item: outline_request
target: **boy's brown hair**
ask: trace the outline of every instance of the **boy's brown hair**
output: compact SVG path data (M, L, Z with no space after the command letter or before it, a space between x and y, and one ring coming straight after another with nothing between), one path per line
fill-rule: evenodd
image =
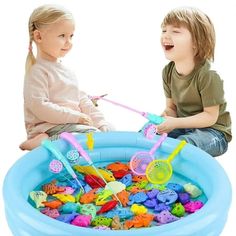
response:
M196 63L200 62L207 59L214 61L215 39L215 32L214 27L211 21L207 15L201 11L195 8L186 7L184 8L178 8L171 11L166 15L160 27L164 27L168 25L171 25L179 27L180 26L186 27L190 32L192 36L193 42L196 49L195 59Z

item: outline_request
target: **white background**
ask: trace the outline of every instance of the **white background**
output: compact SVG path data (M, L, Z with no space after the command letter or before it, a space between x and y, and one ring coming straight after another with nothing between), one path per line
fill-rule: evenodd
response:
M236 8L233 1L222 1L206 0L202 1L186 0L171 0L167 1L149 0L85 0L37 1L30 1L26 3L8 0L1 5L0 28L1 84L0 88L1 128L1 158L0 187L2 191L3 180L6 173L16 160L25 154L17 147L26 137L24 128L22 91L24 72L24 63L28 48L28 35L27 26L28 18L34 8L45 3L60 3L73 12L77 25L74 41L74 48L65 59L65 63L69 64L74 69L78 76L81 89L92 95L98 95L104 93L109 93L111 99L124 103L140 110L159 114L163 110L165 101L162 86L161 72L163 67L167 62L164 57L159 41L160 33L160 25L164 16L170 9L180 6L191 6L198 7L209 15L215 25L217 40L214 67L224 80L225 96L228 102L228 109L231 113L233 121L235 121L235 111L233 105L236 97L233 83L235 79L234 66L236 37L234 36L236 17L234 17ZM142 117L120 108L110 105L100 101L100 107L105 114L106 118L114 124L118 130L137 131L145 121ZM221 157L217 158L227 173L232 184L234 195L236 182L235 165L236 167L235 141L230 143L228 152ZM232 230L235 225L235 201L233 201L229 213L229 217L224 229L222 236L232 235ZM4 236L11 236L4 215L4 204L1 192L0 199L0 229ZM219 186L220 190L224 191L224 186Z

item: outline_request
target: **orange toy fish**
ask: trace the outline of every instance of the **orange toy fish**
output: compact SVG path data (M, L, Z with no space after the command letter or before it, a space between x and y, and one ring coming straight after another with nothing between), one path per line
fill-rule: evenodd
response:
M140 182L145 180L146 182L147 180L147 178L144 174L143 176L139 175L135 175L132 177L132 181L135 182Z
M122 192L117 193L117 196L120 201L121 202L123 207L126 207L128 202L129 202L129 198L130 194L128 191L124 190L120 191ZM115 200L115 198L113 195L113 199Z
M62 204L62 202L61 201L57 199L58 200L48 201L42 202L46 208L47 207L48 207L52 209L56 209L60 207Z
M136 228L146 227L150 226L151 223L154 218L154 215L152 214L144 213L146 214L141 214L134 217L133 219L125 221L124 224L124 229L129 229L133 227Z
M95 200L97 196L96 192L97 192L99 188L94 188L96 189L93 189L88 192L84 194L80 197L80 203L85 204L91 203Z
M59 192L63 192L64 191L64 187L62 187L56 186L56 180L52 180L50 183L46 184L43 185L42 188L45 193L50 194L54 194Z
M106 166L106 170L107 169L113 172L114 171L124 170L127 171L129 170L129 167L127 166L128 165L120 162L115 162L113 163L112 163Z

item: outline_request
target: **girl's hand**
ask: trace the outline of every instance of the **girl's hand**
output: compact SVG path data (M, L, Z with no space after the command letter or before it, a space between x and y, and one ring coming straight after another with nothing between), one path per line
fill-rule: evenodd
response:
M93 121L92 120L89 116L85 114L81 114L78 120L78 123L81 124L91 126L93 125Z
M164 116L165 120L164 122L159 125L157 125L157 133L159 134L168 133L175 129L176 127L177 129L177 126L178 118L173 117L169 116Z
M106 125L103 125L103 126L99 128L102 132L107 132L111 131L110 127Z
M102 130L100 131L105 132L114 131L115 129L112 124L109 123L108 125L104 125L100 127L99 126L99 130Z

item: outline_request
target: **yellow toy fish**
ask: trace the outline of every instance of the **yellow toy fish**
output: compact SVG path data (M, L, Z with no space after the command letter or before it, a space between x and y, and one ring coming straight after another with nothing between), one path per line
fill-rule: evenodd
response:
M75 197L73 195L67 194L53 194L52 196L57 198L58 199L62 202L64 203L71 202L75 203Z
M96 171L92 166L86 166L74 165L73 168L77 171L84 174L89 174L94 175L100 177ZM113 176L112 172L109 171L104 169L98 168L96 168L98 172L102 175L105 180L109 182L111 181L115 181L115 177Z

